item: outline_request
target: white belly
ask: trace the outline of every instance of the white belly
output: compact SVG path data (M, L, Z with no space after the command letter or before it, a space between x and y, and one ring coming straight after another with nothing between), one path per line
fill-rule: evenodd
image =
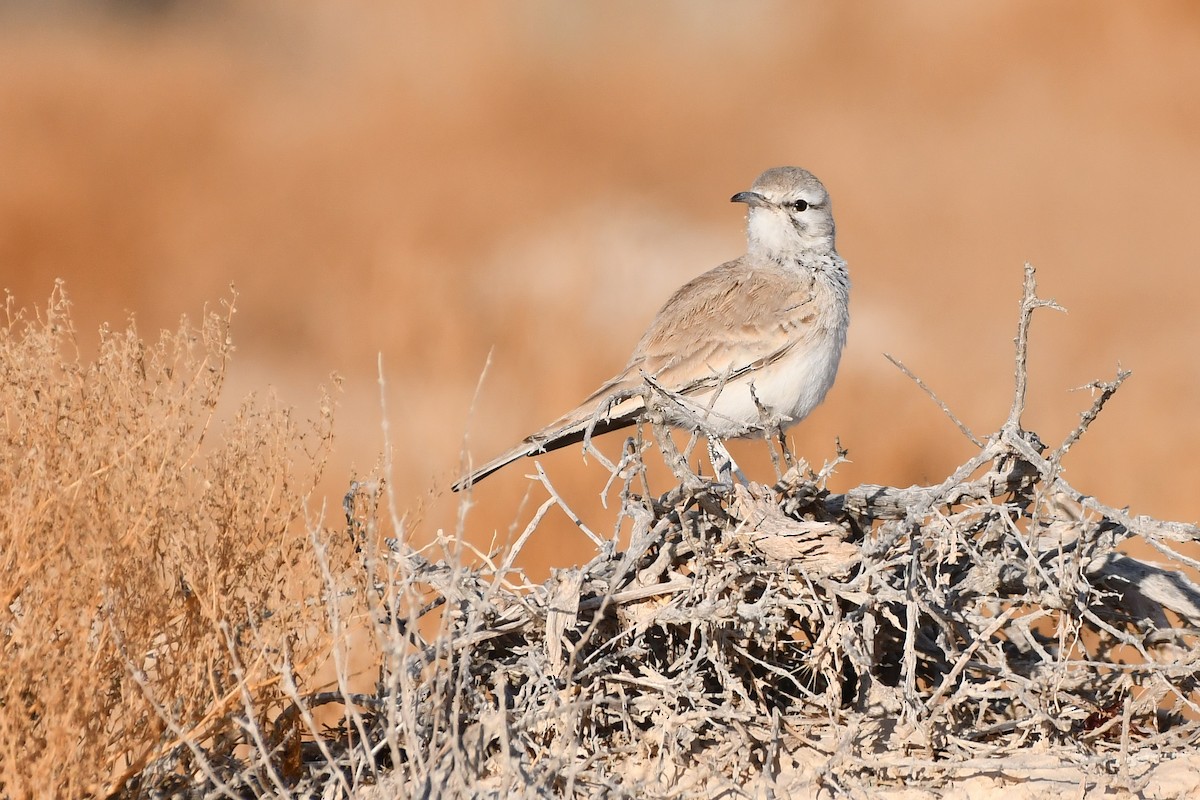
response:
M843 332L833 332L814 341L799 343L781 359L761 369L749 373L727 383L717 391L695 396L688 401L694 420L681 413L669 415L673 423L685 427L693 427L697 418L712 433L721 438L736 438L756 435L768 425L779 423L786 428L804 419L825 397L835 378L845 337Z

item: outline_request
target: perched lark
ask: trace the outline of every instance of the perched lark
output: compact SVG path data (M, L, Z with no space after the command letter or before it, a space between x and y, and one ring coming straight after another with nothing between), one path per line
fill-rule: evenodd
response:
M460 491L519 458L557 449L595 435L633 425L651 409L660 412L667 424L701 432L711 441L768 434L799 422L822 402L834 380L847 333L849 280L845 263L835 250L835 227L827 190L813 174L794 166L769 169L757 178L749 191L738 192L730 200L748 205L747 254L704 273L683 286L666 302L636 346L626 367L572 410L501 455L465 475L452 489Z

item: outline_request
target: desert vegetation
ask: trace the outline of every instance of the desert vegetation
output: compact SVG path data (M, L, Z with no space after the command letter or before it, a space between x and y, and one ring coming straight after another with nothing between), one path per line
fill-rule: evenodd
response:
M3 464L3 680L0 691L2 795L104 797L693 796L697 793L864 796L896 786L937 788L988 770L1034 783L1069 766L1075 786L1140 791L1195 746L1200 730L1196 669L1200 590L1188 574L1198 564L1179 549L1200 534L1194 527L1135 516L1076 491L1062 476L1062 463L1129 374L1092 384L1093 401L1064 441L1049 444L1021 426L1031 319L1044 307L1027 267L1016 340L1015 385L1007 420L994 434L979 438L945 409L978 453L938 484L900 488L866 485L838 494L826 487L843 454L816 468L781 450L774 485L717 482L689 469L692 440L675 463L679 484L652 491L643 458L669 441L652 418L627 442L607 490L620 508L618 526L602 535L573 513L540 467L541 504L515 540L477 551L460 528L419 547L409 534L388 479L391 451L376 474L348 481L344 508L329 514L305 504L330 444L330 401L325 397L309 422L265 398L249 397L224 424L213 419L231 346L234 299L147 342L134 325L102 331L95 361L80 360L66 294L59 286L45 307L25 312L10 297L0 343L6 423ZM595 558L533 584L518 564L519 553L556 505L594 542ZM351 645L370 663L367 687L351 665ZM1138 539L1157 557L1135 558L1124 545Z
M60 285L43 308L23 309L9 295L0 340L5 439L0 458L0 635L6 667L0 685L0 793L7 797L103 797L137 788L164 758L175 761L199 741L216 751L245 735L244 726L264 726L286 697L286 670L302 674L328 653L323 609L311 606L295 581L282 580L311 560L303 503L319 474L330 441L331 407L326 397L307 423L267 397L249 397L229 418L214 424L214 414L233 347L229 326L235 305L232 297L194 323L184 319L177 329L144 339L135 323L101 330L95 360L81 359L67 296Z

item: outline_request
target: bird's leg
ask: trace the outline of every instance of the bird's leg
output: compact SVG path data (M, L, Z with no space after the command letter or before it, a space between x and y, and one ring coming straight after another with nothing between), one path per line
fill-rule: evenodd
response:
M687 403L681 392L672 392L661 387L653 377L643 372L643 378L650 391L656 393L655 399L660 399L661 403L656 402L651 406L652 398L646 397L647 406L655 408L657 417L656 428L664 421L662 413L663 406L669 404L676 415L690 420L691 435L685 454L681 457L666 431L659 432L660 445L677 478L689 485L684 476L688 474L693 482L698 477L687 469L686 460L699 435L703 435L706 440L709 457L714 469L716 482L732 486L732 477L736 478L745 485L749 485L749 481L707 423L709 416L715 414L713 407L719 393L724 387L725 376L721 377L718 387L700 414L695 404Z
M791 452L787 440L785 431L781 422L776 425L776 431L779 444L786 465L790 469L796 466L796 460L794 456Z
M732 484L735 477L744 485L749 485L749 481L721 441L713 436L708 436L707 441L709 458L713 466L716 482L723 484Z

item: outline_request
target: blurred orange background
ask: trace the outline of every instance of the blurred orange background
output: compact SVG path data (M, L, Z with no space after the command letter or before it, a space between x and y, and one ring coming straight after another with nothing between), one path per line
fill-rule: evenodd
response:
M0 275L23 306L44 305L56 277L65 278L85 346L103 319L119 324L132 311L145 337L239 290L229 402L271 386L282 400L315 417L318 385L343 375L335 457L323 483L334 528L348 480L375 467L384 442L376 361L382 359L397 500L419 538L458 525L459 497L448 495L467 446L479 463L568 409L621 366L651 315L679 283L742 252L744 209L727 201L766 167L791 163L813 170L829 187L854 285L850 339L839 379L824 406L791 434L798 452L817 464L833 456L836 436L851 453L831 484L937 482L972 452L969 443L881 353L893 353L927 381L980 436L992 432L1007 414L1022 262L1038 266L1041 291L1071 310L1035 319L1027 426L1057 445L1091 399L1069 389L1113 376L1118 362L1135 373L1067 461L1069 481L1109 503L1164 518L1197 519L1200 376L1200 6L1190 2L782 2L565 3L523 0L500 4L113 3L0 8ZM478 486L465 526L480 543L524 525L545 493L525 478L527 461ZM573 506L603 536L615 517L598 502L607 474L573 447L542 460ZM525 554L532 573L580 562L592 549L565 516L553 511ZM761 443L735 449L754 479L771 479Z

